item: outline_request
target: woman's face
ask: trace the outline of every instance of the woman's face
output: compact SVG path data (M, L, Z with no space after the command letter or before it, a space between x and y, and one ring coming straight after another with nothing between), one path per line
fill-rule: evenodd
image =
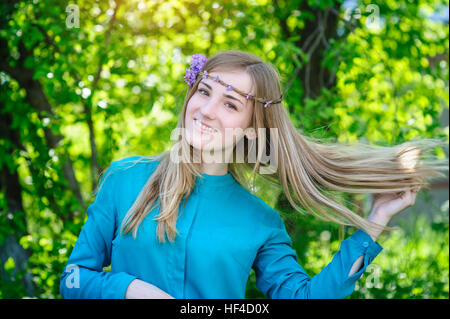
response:
M222 150L232 148L245 134L249 138L255 138L251 131L245 131L250 126L253 112L253 101L249 100L232 90L228 91L226 87L210 78L206 78L201 80L196 91L190 99L187 105L185 120L186 132L187 141L196 149L206 151L213 150ZM239 70L222 72L213 70L209 74L213 77L217 76L226 83L244 92L252 94L252 84L251 77L244 71ZM202 128L201 123L209 128Z

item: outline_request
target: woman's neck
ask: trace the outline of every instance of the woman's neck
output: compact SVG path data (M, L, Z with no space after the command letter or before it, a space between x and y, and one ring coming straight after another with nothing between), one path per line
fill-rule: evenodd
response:
M202 173L210 175L224 175L228 173L228 163L202 163L201 165L201 169Z

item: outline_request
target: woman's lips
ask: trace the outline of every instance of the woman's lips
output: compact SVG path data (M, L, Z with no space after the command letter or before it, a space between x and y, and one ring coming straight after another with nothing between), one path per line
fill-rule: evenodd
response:
M211 133L212 134L217 132L217 130L205 124L197 119L194 119L194 126L195 126L200 130L203 132L207 133Z

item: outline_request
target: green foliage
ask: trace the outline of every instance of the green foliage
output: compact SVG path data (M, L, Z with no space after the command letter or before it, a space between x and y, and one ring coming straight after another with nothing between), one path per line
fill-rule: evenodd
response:
M404 227L399 231L394 232L385 237L383 242L384 252L374 260L373 265L357 283L351 298L384 299L449 299L449 225L448 218L430 223L423 215L416 220L411 233L405 233Z

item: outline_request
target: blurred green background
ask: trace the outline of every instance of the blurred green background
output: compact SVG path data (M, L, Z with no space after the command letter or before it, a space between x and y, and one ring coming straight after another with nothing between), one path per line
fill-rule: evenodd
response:
M448 137L448 98L449 60L448 1L416 0L412 1L254 0L250 1L170 0L77 1L45 0L22 1L5 0L0 5L0 298L59 298L59 278L86 218L86 207L91 203L100 172L114 160L133 155L154 155L169 148L171 130L175 128L187 89L183 76L192 55L199 52L209 57L220 51L234 49L251 52L276 66L281 73L283 89L288 89L285 103L293 122L305 135L343 142L359 140L381 145L393 145L417 138ZM447 180L434 183L438 186L418 193L418 204L404 212L393 223L402 230L382 234L379 240L384 249L360 279L351 298L449 298L449 233ZM261 184L261 197L281 213L291 236L301 264L311 277L330 262L341 241L355 231L294 213L289 207L283 195L267 191ZM350 208L362 215L370 212L371 196L342 194L342 198ZM265 298L255 287L255 275L251 271L246 294L248 298ZM442 158L448 156L448 150L436 149L435 154ZM447 194L439 195L436 187Z

